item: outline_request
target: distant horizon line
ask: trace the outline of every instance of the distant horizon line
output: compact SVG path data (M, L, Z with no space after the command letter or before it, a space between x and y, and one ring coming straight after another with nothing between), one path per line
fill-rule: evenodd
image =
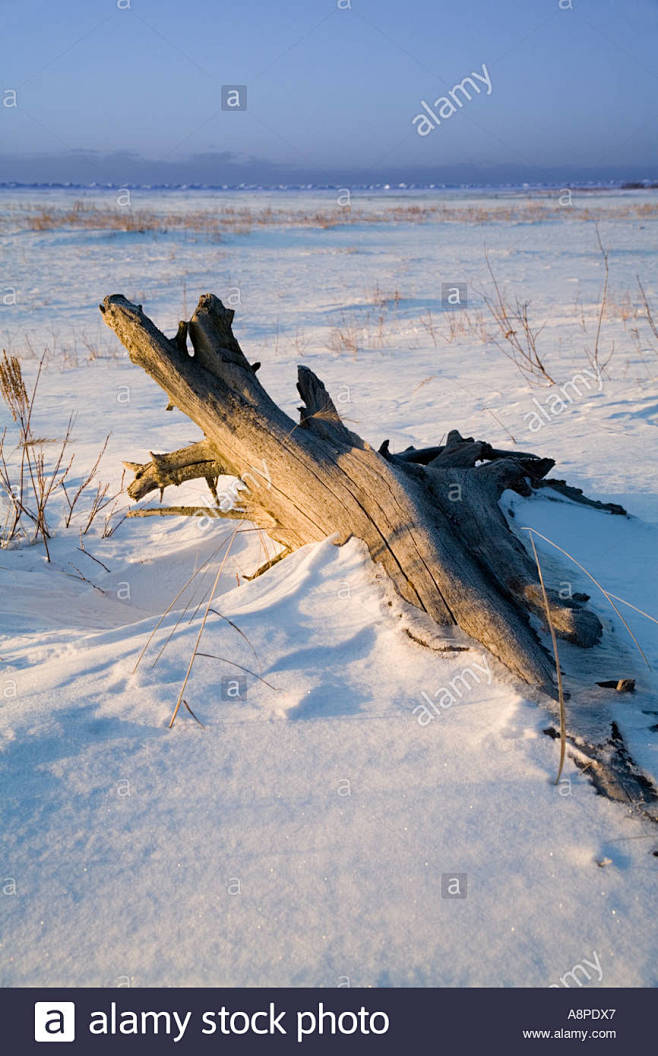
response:
M190 182L171 183L99 182L80 183L72 181L28 181L0 180L0 190L122 190L171 190L264 191L339 190L345 188L352 190L410 191L415 190L483 190L488 189L511 190L550 190L563 188L573 190L621 189L636 190L658 189L658 180L645 178L636 180L619 179L543 181L457 182L452 183L432 182L408 182L326 183L302 182L280 183L223 183L219 184Z

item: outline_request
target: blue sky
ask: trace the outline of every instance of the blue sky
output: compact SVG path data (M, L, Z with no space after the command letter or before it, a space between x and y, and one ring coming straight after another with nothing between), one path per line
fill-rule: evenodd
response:
M277 176L333 181L349 178L440 180L451 174L498 172L505 178L561 171L604 176L618 170L629 178L658 177L656 135L658 0L571 0L523 0L219 0L2 0L0 55L0 179L136 181L165 176L203 182L231 182L231 177L277 182ZM485 63L492 91L479 93L423 138L411 122L424 100L430 103ZM221 110L221 85L247 85L247 110L235 112Z

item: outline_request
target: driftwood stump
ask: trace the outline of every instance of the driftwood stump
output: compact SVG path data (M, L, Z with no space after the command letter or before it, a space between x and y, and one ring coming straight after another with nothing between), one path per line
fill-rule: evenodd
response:
M545 479L555 461L525 452L503 451L452 430L442 446L393 454L385 441L378 451L344 425L322 382L307 367L299 366L297 386L303 404L296 423L273 402L255 375L259 364L249 364L232 332L233 313L213 294L203 294L189 323L181 323L174 339L165 337L139 307L119 295L108 296L99 308L133 360L159 384L174 405L199 426L203 440L169 454L152 454L149 463L126 463L136 474L128 492L134 500L192 478L206 478L216 502L216 480L221 473L235 476L242 484L232 509L214 508L217 515L250 520L290 551L333 535L339 544L354 535L366 543L373 560L382 565L401 597L442 625L456 624L487 648L519 678L555 696L553 662L530 624L530 613L545 621L545 610L535 563L508 525L497 501L507 487L527 496L539 487L551 487L612 513L625 513L621 506L592 502L563 482ZM585 594L565 599L548 590L551 618L557 634L583 647L593 646L602 632L598 616L584 608ZM176 512L195 512L183 506Z

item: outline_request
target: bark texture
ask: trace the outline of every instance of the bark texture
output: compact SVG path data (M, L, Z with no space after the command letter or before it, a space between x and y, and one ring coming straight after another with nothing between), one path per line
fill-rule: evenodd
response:
M169 454L151 454L150 462L125 464L136 472L128 492L134 500L192 478L205 478L216 503L216 480L221 473L237 477L242 483L234 508L216 513L248 518L289 550L333 535L340 544L353 535L365 541L373 560L382 565L400 595L441 625L456 624L500 659L516 676L554 695L554 664L530 624L530 614L546 618L535 564L508 525L497 500L508 487L528 496L537 486L552 487L546 476L555 462L529 453L501 450L452 430L444 445L392 454L386 441L378 451L345 426L321 380L305 366L298 367L299 421L295 422L272 401L232 333L233 312L212 294L203 294L189 324L181 323L175 338L168 340L138 306L119 295L107 296L100 307L105 320L128 350L131 360L147 372L168 395L169 401L199 426L204 439ZM558 635L587 648L596 642L602 630L597 616L583 607L584 595L562 600L555 591L549 592L550 614ZM576 490L557 480L554 486L576 500L589 502ZM625 513L616 504L596 504L612 513Z

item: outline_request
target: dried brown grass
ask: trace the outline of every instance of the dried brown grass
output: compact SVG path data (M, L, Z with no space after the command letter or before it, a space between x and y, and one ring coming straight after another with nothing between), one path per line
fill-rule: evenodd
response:
M75 459L74 453L69 456L72 439L73 414L69 417L63 438L55 440L35 433L33 427L35 405L45 357L40 360L32 389L28 392L19 358L3 350L0 366L0 395L10 413L17 430L13 445L6 427L0 436L0 490L8 499L8 514L5 523L0 526L0 545L6 546L17 539L36 541L41 537L48 561L50 561L49 541L52 535L47 514L55 495L63 491L68 509L64 525L69 526L79 499L95 479L100 461L109 440L108 436L93 466L70 498L65 485ZM83 514L85 521L82 534L86 534L97 516L115 496L108 497L109 484L98 484L89 509ZM55 445L54 452L50 455L45 448Z
M219 240L223 233L247 233L254 228L271 227L310 227L323 229L377 223L446 223L481 224L508 222L521 223L536 223L549 219L572 221L594 221L611 218L646 219L658 215L658 202L629 202L600 209L593 205L564 208L553 195L542 198L508 202L494 202L488 205L456 205L436 203L411 204L394 201L370 206L354 204L348 209L334 205L309 211L296 208L294 203L286 208L238 206L221 204L182 211L164 211L146 207L127 208L114 204L97 204L79 199L70 206L33 205L21 210L6 211L0 219L0 231L15 228L42 232L66 228L145 233L163 233L177 231L201 234Z

